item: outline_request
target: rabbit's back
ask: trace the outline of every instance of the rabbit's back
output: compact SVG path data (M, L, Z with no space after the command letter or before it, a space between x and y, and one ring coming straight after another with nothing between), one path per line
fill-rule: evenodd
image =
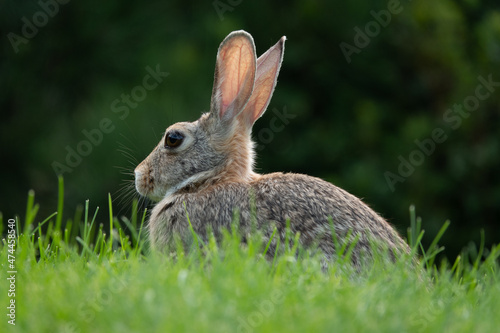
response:
M279 226L277 230L286 226L286 220L290 219L290 228L293 233L300 232L301 236L301 242L306 245L316 242L327 255L332 255L335 250L332 235L332 226L338 241L342 244L348 237L357 238L356 252L370 251L371 241L378 242L392 250L408 252L408 247L395 230L380 216L358 198L342 189L319 178L298 174L273 173L261 177L254 188L257 207L259 212L264 216L259 219L276 221Z

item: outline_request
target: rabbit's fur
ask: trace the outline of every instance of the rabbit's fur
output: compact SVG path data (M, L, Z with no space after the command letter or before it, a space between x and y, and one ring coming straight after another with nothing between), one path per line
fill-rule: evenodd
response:
M259 175L253 171L254 153L251 131L252 125L266 110L273 92L283 57L285 37L257 59L252 36L243 31L237 31L228 35L218 49L210 112L204 114L195 122L180 122L169 127L159 144L145 160L135 169L136 187L140 194L160 202L154 207L149 220L149 230L151 243L154 248L165 250L173 244L176 235L185 241L191 237L187 214L194 230L199 236L206 239L212 231L218 240L222 230L231 228L235 212L239 213L239 230L244 239L255 227L261 230L267 242L275 226L278 231L268 252L271 256L274 252L278 237L284 242L287 219L292 233L300 233L299 242L305 246L315 244L324 254L327 259L335 258L336 247L332 235L332 227L340 244L356 240L351 259L357 265L370 256L373 242L388 250L392 256L409 252L408 246L388 223L359 199L343 190L321 179L300 174L278 173Z

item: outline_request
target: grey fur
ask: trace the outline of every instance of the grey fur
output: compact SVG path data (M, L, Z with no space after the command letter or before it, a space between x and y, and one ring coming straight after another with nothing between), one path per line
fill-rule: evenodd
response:
M239 212L239 229L243 237L249 235L256 226L268 241L274 226L281 241L285 240L286 220L290 221L291 233L300 233L299 242L305 246L316 244L328 260L335 259L336 253L329 218L333 223L335 235L341 244L357 239L351 258L357 266L371 256L373 240L382 248L387 248L392 256L410 252L408 246L391 226L358 198L335 186L318 178L299 174L274 173L266 175L260 175L253 172L254 151L251 139L251 127L266 109L275 86L284 51L284 37L257 60L252 36L243 31L230 33L221 44L217 56L211 111L192 123L177 123L168 128L165 135L175 131L183 135L184 139L178 147L172 148L165 145L165 136L153 151L135 170L137 192L160 202L153 209L149 222L150 240L154 248L165 250L172 246L177 235L186 242L191 236L186 211L196 233L206 239L211 230L219 240L223 229L230 229L234 212ZM268 253L273 254L277 243L275 238Z

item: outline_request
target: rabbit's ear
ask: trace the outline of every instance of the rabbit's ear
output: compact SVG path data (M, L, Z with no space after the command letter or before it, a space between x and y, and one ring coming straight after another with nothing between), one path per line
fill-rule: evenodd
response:
M245 31L241 30L230 33L220 45L217 56L214 82L211 105L211 112L216 114L220 120L227 121L232 119L242 111L247 103L252 93L255 81L256 61L255 47L252 36Z
M251 96L242 114L246 125L247 126L251 127L256 120L264 113L269 103L276 85L278 76L282 61L284 52L284 45L286 38L284 35L279 41L279 42L272 47L258 58L257 63L257 69L255 81L255 87Z

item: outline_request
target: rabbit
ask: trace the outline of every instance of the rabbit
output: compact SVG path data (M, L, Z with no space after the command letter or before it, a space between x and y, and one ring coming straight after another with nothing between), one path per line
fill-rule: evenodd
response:
M388 223L358 198L324 180L307 175L279 172L263 175L253 172L255 153L251 133L253 124L265 112L275 88L284 53L285 36L257 59L253 37L248 33L242 30L230 33L218 47L210 110L194 122L179 122L168 127L159 144L135 169L135 185L139 194L158 202L152 210L148 224L150 242L153 249L165 250L175 245L176 237L186 241L192 238L190 223L198 236L206 240L211 231L219 241L224 229L230 229L236 215L243 242L257 227L271 244L267 254L273 256L280 237L280 245L284 241L288 223L292 235L299 233L298 242L306 248L316 248L328 262L335 261L338 244L354 243L350 259L357 266L372 256L373 243L390 253L393 260L398 256L410 252L409 247ZM275 227L277 232L275 236L270 238Z

